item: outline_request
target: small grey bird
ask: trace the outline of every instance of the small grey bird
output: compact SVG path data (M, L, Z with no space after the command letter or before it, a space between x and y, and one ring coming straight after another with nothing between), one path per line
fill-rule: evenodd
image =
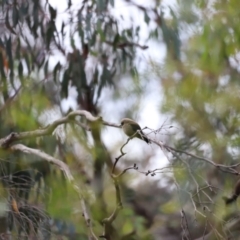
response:
M141 138L139 139L146 141L144 142L150 143L150 142L147 137L146 138L144 134L141 130L141 128L139 124L133 120L128 118L123 118L121 122L121 125L123 130L126 135L130 137L134 135L139 129L141 134L141 136L138 132L134 137Z

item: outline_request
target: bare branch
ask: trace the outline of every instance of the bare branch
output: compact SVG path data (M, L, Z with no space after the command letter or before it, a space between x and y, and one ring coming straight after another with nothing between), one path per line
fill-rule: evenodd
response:
M170 152L176 152L178 153L187 155L193 157L193 158L201 160L211 165L212 165L222 171L225 172L237 175L240 175L240 173L236 170L234 169L240 165L240 163L228 166L229 165L225 165L216 163L213 161L204 157L199 156L183 150L177 149L161 142L156 141L152 139L149 140L154 143L163 149L163 148Z
M25 153L34 155L39 157L55 165L62 171L63 171L68 181L72 182L73 181L73 177L68 166L64 162L57 159L51 156L40 150L36 149L30 148L22 144L16 144L10 147L9 146L9 150L14 151L20 151Z
M237 229L238 229L240 221L240 217L238 214L238 216L228 221L224 226L224 231L229 232L231 232ZM214 239L212 238L214 233L216 233L216 228L214 228L208 221L208 223L212 228L212 229L209 233L205 234L206 232L206 230L204 230L203 236L196 239L194 240L203 240ZM222 239L226 239L226 238L220 235L221 240ZM220 234L218 233L217 233L218 235Z
M186 238L187 240L191 239L190 232L189 230L187 218L184 210L182 208L180 213L181 215L181 225L183 232L183 237L185 237L184 239Z
M122 204L121 197L120 187L118 181L118 179L112 175L112 176L114 183L116 194L116 206L112 214L107 218L103 219L103 222L102 220L104 227L103 234L99 237L104 238L109 235L108 230L109 229L108 226L110 226L117 217L119 212L122 208Z
M109 41L105 41L105 43L114 47L122 49L126 47L137 47L143 50L148 49L148 46L144 45L141 45L137 43L125 41L125 42L118 43L116 44L113 42Z
M120 125L115 124L104 121L103 120L101 116L97 117L93 116L90 112L83 110L79 110L71 112L68 115L55 121L47 126L45 128L32 131L17 133L14 132L10 134L4 138L0 139L0 148L6 148L13 142L29 138L36 137L44 136L52 134L53 132L59 125L71 122L77 116L82 116L86 118L88 122L96 122L98 121L105 125L116 127L120 128Z

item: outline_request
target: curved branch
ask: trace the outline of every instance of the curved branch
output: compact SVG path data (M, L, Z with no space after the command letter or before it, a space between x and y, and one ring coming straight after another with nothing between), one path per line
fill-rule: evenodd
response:
M62 171L63 171L66 177L69 182L72 182L74 179L67 164L66 164L62 161L49 155L46 153L40 150L28 147L22 144L16 144L10 147L9 146L9 150L14 151L20 151L28 154L32 154L41 158L48 161L50 163L55 165Z
M56 165L61 171L63 171L66 178L71 184L78 195L80 199L80 202L82 211L86 224L89 229L90 233L90 239L97 240L97 238L94 233L92 229L91 219L90 219L85 202L84 198L79 188L75 182L74 178L67 164L60 160L51 156L44 152L40 150L32 148L30 148L22 144L16 144L10 147L9 146L9 150L14 151L19 151L23 152L27 154L32 154L37 156L47 161L52 164Z
M0 148L8 148L11 143L21 140L34 137L39 137L49 135L53 133L53 132L59 125L71 122L77 116L82 116L86 118L89 122L100 122L104 125L120 128L120 125L115 124L104 121L103 120L101 116L97 117L93 116L90 112L83 110L77 110L72 112L71 112L66 116L57 120L45 127L46 128L31 131L23 132L19 133L13 132L4 138L0 139ZM86 127L87 131L88 130L90 129ZM85 125L81 125L82 127Z

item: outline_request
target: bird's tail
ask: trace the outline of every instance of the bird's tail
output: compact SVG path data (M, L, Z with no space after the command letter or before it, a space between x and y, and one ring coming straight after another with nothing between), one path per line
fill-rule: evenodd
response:
M151 142L144 134L141 130L140 133L141 133L140 138L143 139L146 143L150 144Z
M233 203L235 200L236 202L236 200L238 197L239 196L235 194L230 197L223 197L223 201L224 200L226 205Z
M143 136L144 141L149 144L151 143L149 139L147 137Z

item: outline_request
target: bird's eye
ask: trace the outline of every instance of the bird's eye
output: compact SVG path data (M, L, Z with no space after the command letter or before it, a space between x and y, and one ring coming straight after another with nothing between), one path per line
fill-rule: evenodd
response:
M121 123L121 127L123 124L123 120Z

